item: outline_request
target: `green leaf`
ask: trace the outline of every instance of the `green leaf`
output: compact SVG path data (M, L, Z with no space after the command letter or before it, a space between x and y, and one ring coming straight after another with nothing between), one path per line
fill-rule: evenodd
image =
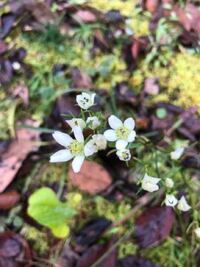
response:
M40 189L33 193L29 199L29 201L28 214L39 223L51 229L54 234L58 237L63 237L69 234L69 230L67 224L66 226L66 222L76 214L76 211L66 203L63 203L59 201L54 191L49 188L44 187Z

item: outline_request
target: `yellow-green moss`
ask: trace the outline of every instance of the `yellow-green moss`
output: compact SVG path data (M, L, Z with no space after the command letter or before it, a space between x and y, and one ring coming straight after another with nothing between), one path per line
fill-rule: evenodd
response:
M88 0L87 3L91 6L103 12L107 12L111 10L120 10L121 14L125 16L131 16L135 6L139 1L135 0L124 0L126 1L120 0Z
M37 251L41 255L48 251L49 247L47 233L46 235L45 231L41 231L27 224L25 224L22 229L21 232L21 233L25 238L28 241L32 244L32 248Z
M159 94L152 99L155 101L170 101L175 104L180 105L186 108L196 105L200 108L200 88L199 90L200 82L200 64L199 55L193 55L186 52L179 52L172 57L167 67L151 67L143 61L138 68L138 71L135 72L129 82L133 87L140 88L146 77L156 77L159 79L159 83L161 87L161 90Z

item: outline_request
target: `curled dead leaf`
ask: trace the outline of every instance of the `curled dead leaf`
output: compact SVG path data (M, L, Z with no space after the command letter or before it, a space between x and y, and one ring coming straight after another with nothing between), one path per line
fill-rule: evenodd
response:
M81 190L91 194L95 194L100 192L104 190L111 184L112 180L111 176L105 168L99 164L94 162L86 161L85 161L79 173L74 173L72 169L70 167L69 174L69 178L72 185L76 186Z

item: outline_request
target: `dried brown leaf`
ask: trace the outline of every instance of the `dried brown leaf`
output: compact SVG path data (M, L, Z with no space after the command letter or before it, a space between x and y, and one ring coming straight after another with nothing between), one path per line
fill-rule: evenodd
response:
M79 173L74 173L72 169L69 170L69 176L71 184L78 187L81 190L91 194L95 194L100 192L104 190L111 184L112 180L111 176L105 168L99 164L94 162L86 161L85 161Z
M6 152L1 156L0 171L0 193L3 192L12 181L22 165L23 162L31 151L35 150L36 148L34 141L36 141L40 138L38 132L34 132L30 130L26 129L18 129L16 135L16 139L11 142Z

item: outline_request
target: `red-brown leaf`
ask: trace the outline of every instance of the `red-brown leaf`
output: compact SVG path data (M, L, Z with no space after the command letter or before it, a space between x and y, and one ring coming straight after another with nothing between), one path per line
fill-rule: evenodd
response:
M74 173L72 169L69 170L69 177L72 185L76 186L81 190L91 194L95 194L100 192L104 190L111 184L112 180L111 176L105 168L99 164L95 163L96 162L85 161L79 173Z
M170 233L172 229L174 221L174 213L172 208L168 207L152 207L143 212L136 221L135 231L135 235L138 245L143 248L153 245L157 244L166 238Z

